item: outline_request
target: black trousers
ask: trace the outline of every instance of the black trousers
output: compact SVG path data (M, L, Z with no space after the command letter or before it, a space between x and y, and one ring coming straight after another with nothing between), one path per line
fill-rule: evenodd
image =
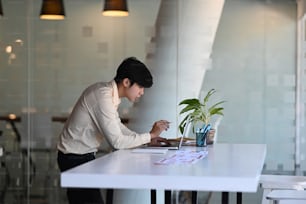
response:
M76 188L67 188L67 195L69 203L70 204L104 204L100 189L96 189ZM95 159L95 157L94 153L90 153L82 155L72 154L65 154L60 151L58 151L58 155L57 160L61 173L62 172L79 165Z

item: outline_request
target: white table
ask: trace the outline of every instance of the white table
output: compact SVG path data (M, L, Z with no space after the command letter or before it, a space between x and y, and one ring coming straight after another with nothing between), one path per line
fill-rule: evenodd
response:
M153 163L176 152L170 149L166 154L156 154L134 153L130 150L120 150L69 170L65 172L61 173L61 187L105 188L134 189L156 189L177 190L200 191L235 192L256 192L264 162L266 153L266 145L262 144L214 144L208 148L208 156L194 164L186 165L157 165ZM198 147L183 147L182 150L202 150Z

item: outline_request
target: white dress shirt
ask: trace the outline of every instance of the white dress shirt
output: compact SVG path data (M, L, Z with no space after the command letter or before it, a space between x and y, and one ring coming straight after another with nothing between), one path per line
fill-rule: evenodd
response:
M120 99L118 93L118 89L114 80L110 82L99 82L92 85L85 89L73 109L59 137L58 148L61 152L66 153L83 154L97 151L104 138L106 139L110 146L116 149L121 149L135 147L150 142L150 133L139 134L129 129L123 124L122 124L117 110L120 103Z

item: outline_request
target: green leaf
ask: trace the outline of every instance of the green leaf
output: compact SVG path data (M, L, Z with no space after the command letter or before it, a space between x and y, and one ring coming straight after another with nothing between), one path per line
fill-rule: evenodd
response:
M221 101L211 106L208 110L208 112L212 112L215 108L218 108L216 107L224 103L226 101ZM222 108L222 110L223 110L223 109Z
M180 102L179 105L184 105L182 104L189 105L199 105L200 103L198 99L194 98L192 99L186 99Z
M182 135L184 131L184 129L187 124L188 115L184 117L184 118L179 125L179 129Z
M212 95L216 92L215 89L211 89L204 98L203 103L203 104L207 104L208 101L211 95Z
M215 108L212 110L210 112L211 115L218 114L219 115L223 115L223 112L221 112L225 109L223 108L219 107L221 108Z
M187 106L181 110L180 113L181 114L182 114L189 111L196 109L196 107L194 106Z

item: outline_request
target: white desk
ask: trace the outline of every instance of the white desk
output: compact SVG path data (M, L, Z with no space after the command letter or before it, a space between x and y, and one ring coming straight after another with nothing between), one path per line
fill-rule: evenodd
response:
M132 153L131 150L120 150L69 170L65 172L61 173L61 187L68 187L102 188L151 189L181 190L200 191L239 192L256 192L264 162L266 153L266 145L260 144L215 144L207 148L209 152L207 157L194 164L188 165L156 165L154 162L171 155L176 152L168 150L167 154L148 154ZM183 147L182 150L201 149L196 147Z

